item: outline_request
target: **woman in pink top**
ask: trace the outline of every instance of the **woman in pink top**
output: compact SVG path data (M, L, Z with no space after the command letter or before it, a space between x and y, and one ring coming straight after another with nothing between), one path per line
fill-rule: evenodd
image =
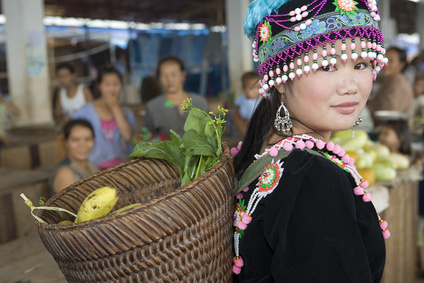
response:
M103 69L99 74L97 81L97 86L100 93L100 97L92 103L88 103L78 110L72 116L73 119L78 118L87 119L92 125L94 129L96 138L94 147L89 159L101 169L109 168L117 165L125 161L127 156L132 152L133 148L130 142L132 136L135 130L135 120L134 116L130 110L119 105L119 96L121 92L123 84L121 74L114 68L110 66Z

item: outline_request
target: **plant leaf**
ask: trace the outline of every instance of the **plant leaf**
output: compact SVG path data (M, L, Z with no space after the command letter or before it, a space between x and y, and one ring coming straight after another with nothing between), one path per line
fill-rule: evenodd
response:
M151 142L146 142L137 144L133 152L129 157L131 158L140 157L140 156L150 158L159 159L163 159L168 161L172 163L181 172L183 172L184 166L184 162L185 158L184 153L179 149L179 145L172 141L155 141Z
M186 151L186 155L194 155L211 156L215 157L217 150L216 145L217 141L214 137L201 135L192 129L185 133L182 139L182 143Z
M184 125L184 129L185 133L189 131L189 130L193 130L195 131L201 135L206 135L210 136L213 132L212 127L213 126L208 123L212 121L210 117L207 113L196 108L192 108L189 113L185 123Z

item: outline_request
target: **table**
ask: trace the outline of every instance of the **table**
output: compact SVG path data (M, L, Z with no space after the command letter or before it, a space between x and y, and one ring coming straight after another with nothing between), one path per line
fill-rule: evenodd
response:
M13 283L17 282L24 283L63 283L67 282L65 279L53 257L48 252L42 243L37 233L33 233L26 236L0 245L0 283Z

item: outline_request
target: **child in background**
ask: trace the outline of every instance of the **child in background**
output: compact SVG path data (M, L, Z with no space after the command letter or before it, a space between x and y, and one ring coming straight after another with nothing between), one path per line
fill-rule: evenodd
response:
M378 139L381 144L385 145L389 148L392 153L400 153L409 156L411 155L411 133L408 127L408 121L398 120L396 121L390 121L384 124Z
M236 109L232 120L237 129L243 136L246 132L248 123L255 110L261 99L259 92L260 85L259 82L260 78L258 72L251 71L243 74L241 78L242 84L242 88L243 94L235 100Z

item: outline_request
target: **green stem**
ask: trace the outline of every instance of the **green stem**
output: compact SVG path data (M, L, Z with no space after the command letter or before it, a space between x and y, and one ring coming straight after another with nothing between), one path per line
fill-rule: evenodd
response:
M199 161L197 165L197 168L195 176L193 179L193 180L199 177L199 172L201 167L202 159L203 159L202 156L200 156Z

